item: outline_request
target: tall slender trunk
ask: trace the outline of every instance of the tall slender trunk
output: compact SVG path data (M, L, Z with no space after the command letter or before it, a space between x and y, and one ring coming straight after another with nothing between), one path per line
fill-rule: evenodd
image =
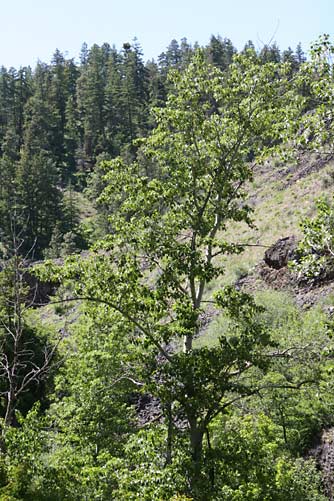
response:
M203 445L204 429L200 426L198 424L196 419L189 419L190 431L190 443L192 462L190 474L190 484L192 495L196 497L194 499L202 500L201 494L203 496L202 468L203 464Z
M185 353L190 353L193 347L193 339L198 335L199 331L198 320L199 314L198 314L195 322L193 328L193 332L190 334L185 335L183 339L183 352Z
M167 424L167 434L166 455L166 459L165 464L166 466L172 463L172 456L173 434L173 420L171 403L166 404Z
M188 353L190 352L192 348L192 344L193 336L191 335L186 335L185 337L184 335L183 346L183 351L184 353Z
M10 389L7 394L7 401L6 412L5 416L4 421L5 426L11 426L14 424L15 420L15 409L16 405L14 391Z
M207 444L210 455L210 459L211 463L209 467L209 478L212 490L213 488L214 490L215 482L215 473L214 462L213 464L211 455L212 451L210 437L210 433L208 428L206 428L206 431L205 431L207 439Z
M0 439L0 451L2 454L6 454L6 449L5 436L7 427L15 425L16 421L15 411L16 405L16 399L14 393L12 389L10 389L7 394L7 400L6 411L4 419L4 423L2 427Z

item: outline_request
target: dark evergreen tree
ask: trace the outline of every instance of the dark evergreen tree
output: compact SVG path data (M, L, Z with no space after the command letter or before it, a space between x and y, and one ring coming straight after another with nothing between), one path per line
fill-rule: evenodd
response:
M167 66L170 68L177 68L181 65L182 55L181 50L179 44L177 40L173 39L167 48L166 52L166 56Z
M281 59L280 51L278 46L275 41L273 44L269 45L264 45L259 55L260 59L261 60L263 64L270 62L278 63L282 60Z
M64 182L71 181L76 173L78 150L80 142L80 127L75 95L70 95L66 103L65 116L64 141L64 160L66 167L64 174L66 175Z
M24 127L24 110L25 106L32 94L33 76L30 67L22 67L16 74L15 83L14 106L14 119L13 121L15 129L15 133L18 139L18 148L17 152L19 153L19 148L23 145Z
M54 132L52 140L53 154L58 166L60 175L60 180L63 181L67 178L66 173L67 168L65 158L64 140L66 119L66 106L68 95L66 81L66 63L63 54L57 49L52 59L50 71L51 77L49 101L56 120L54 127Z
M16 163L6 156L0 159L0 258L7 257L7 249L10 248L12 229L12 216L18 211L19 199L16 182Z
M63 138L62 163L63 167L62 172L63 176L61 181L65 184L73 180L73 177L76 171L76 161L80 138L79 125L76 94L77 80L79 76L79 71L73 59L65 60L64 77L64 86L65 110L62 104L62 134Z
M296 52L295 50L296 55L296 59L299 66L306 61L306 58L304 53L302 49L301 43L299 42L296 48Z
M17 171L17 187L21 214L19 223L24 235L24 244L21 252L25 252L34 246L35 256L40 256L43 249L48 245L54 226L60 215L60 204L62 196L59 189L60 177L60 168L58 152L60 113L52 97L52 75L48 66L38 63L34 76L34 93L27 103L25 110L25 120L24 143Z
M20 218L19 223L24 241L21 251L25 253L31 250L34 257L40 258L43 251L49 244L54 227L61 216L61 193L57 186L58 176L56 165L47 153L42 151L31 155L28 151L23 154L19 164L17 177L18 185L18 192L20 211Z
M122 57L115 48L112 48L106 64L106 83L104 108L106 151L113 156L120 153L122 144L128 140L127 136L124 129L125 111L122 100L123 84Z
M13 72L8 72L5 67L1 67L0 72L0 145L2 144L7 131L8 124L12 121L13 117L14 99L15 86ZM0 155L2 152L0 149Z
M19 154L19 149L22 144L23 138L24 107L32 92L31 86L32 82L31 72L29 68L22 68L18 71L11 67L8 72L4 67L0 71L0 152L4 153L3 149L1 146L5 140L8 130L11 129L11 136L15 135L18 139L16 153Z
M290 64L291 66L291 73L296 73L294 72L298 71L299 66L296 56L290 46L288 49L282 52L282 62L286 62Z
M233 56L237 52L230 39L227 38L223 39L220 35L216 36L212 35L209 44L207 48L208 58L209 62L223 71L227 69L230 64L231 64Z
M80 53L80 62L82 66L83 66L87 63L88 59L89 52L87 43L85 41L82 45Z
M124 44L123 51L123 63L122 98L121 102L124 112L125 121L124 124L126 135L132 149L132 143L135 138L143 135L147 131L148 121L148 108L147 73L143 61L141 47L135 38L132 45Z
M185 37L181 39L180 49L181 53L181 67L184 68L189 64L194 53L193 49L191 45L188 41Z
M146 63L146 67L148 83L148 88L149 102L151 107L157 107L163 106L166 100L167 94L166 84L166 80L163 74L159 70L158 64L153 60Z
M253 55L254 56L258 55L257 54L254 43L253 44L252 40L248 40L244 47L242 51L242 53L248 53Z
M78 79L77 94L79 118L82 129L82 141L81 148L83 158L89 162L93 163L97 155L103 151L104 141L104 101L106 76L105 59L103 51L96 43L90 50L86 62L81 68L81 74Z

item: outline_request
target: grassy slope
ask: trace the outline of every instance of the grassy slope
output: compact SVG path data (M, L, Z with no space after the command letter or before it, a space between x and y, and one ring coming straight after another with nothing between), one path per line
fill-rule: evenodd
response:
M228 256L224 261L226 272L222 279L218 279L211 284L206 293L208 300L211 295L212 291L227 283L233 283L240 277L252 272L253 267L262 260L266 247L271 245L279 239L291 235L301 236L300 223L305 217L312 217L315 212L315 201L322 196L332 198L334 191L334 160L324 161L321 157L307 155L295 166L273 165L269 163L255 172L254 180L249 189L249 202L255 210L253 216L255 228L250 228L243 224L234 224L229 227L224 235L227 241L260 245L259 247L246 247L245 251L239 255ZM218 336L224 328L224 316L219 316L213 320L195 342L195 346L215 344ZM283 299L275 293L272 299L280 303ZM291 298L286 297L286 301L291 302Z
M71 303L66 305L56 304L55 305L49 304L37 309L34 314L38 320L42 322L46 329L58 331L58 332L63 331L69 332L73 324L75 323L79 316L79 311L78 304ZM70 193L67 191L64 196L70 197L71 195L74 204L79 214L79 222L82 224L89 224L94 221L97 216L97 212L92 203L83 193L73 191Z
M252 185L249 190L249 202L254 208L253 216L255 228L249 228L245 225L239 224L231 226L226 233L226 240L237 242L270 246L279 239L293 234L298 236L301 234L299 225L303 218L312 216L315 212L315 202L320 196L331 197L334 191L334 160L330 161L320 168L307 174L308 170L319 168L318 158L311 157L292 168L275 166L268 164L256 173ZM248 247L241 255L228 257L226 261L226 274L224 280L230 283L235 281L242 274L250 271L252 267L262 259L265 249L264 247Z

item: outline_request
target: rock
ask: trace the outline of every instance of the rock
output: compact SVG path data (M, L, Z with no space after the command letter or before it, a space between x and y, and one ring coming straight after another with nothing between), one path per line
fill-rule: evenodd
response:
M295 236L291 236L280 239L268 249L265 253L264 261L269 267L277 270L286 267L289 261L292 260L295 254L297 246L297 240Z
M59 283L50 281L46 282L42 282L34 275L27 270L24 272L23 277L24 282L28 285L29 289L27 297L27 302L35 307L44 305L50 302L50 296L52 296L56 293Z
M334 428L324 429L321 434L319 438L318 443L310 452L310 456L315 458L319 466L322 476L325 494L327 495L329 500L333 500L334 492L334 476L333 478L334 470Z

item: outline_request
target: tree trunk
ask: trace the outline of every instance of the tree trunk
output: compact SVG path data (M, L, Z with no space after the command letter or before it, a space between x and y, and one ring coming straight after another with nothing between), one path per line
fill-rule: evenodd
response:
M211 463L209 469L209 478L212 490L213 488L214 490L215 482L215 474L214 463L212 462L211 451L212 453L211 445L209 429L207 427L205 433L206 433L208 449L210 454L210 459Z
M5 416L4 421L5 426L12 426L15 422L15 406L16 408L15 401L15 397L14 392L10 390L7 394L7 401L6 412Z
M188 353L190 352L192 348L192 344L193 336L187 335L185 337L184 335L183 346L183 351L184 353Z
M16 407L15 402L15 396L12 391L8 391L7 396L7 400L6 411L4 419L4 424L1 431L0 442L0 452L3 454L7 453L6 452L5 437L6 429L7 427L15 425L16 421L15 410Z
M203 464L203 442L204 430L198 424L196 420L189 420L190 428L190 442L192 461L192 467L190 473L190 480L191 492L195 499L200 500L205 498L200 497L205 494L203 491L202 464Z
M171 404L169 402L166 407L166 411L167 417L168 426L167 435L166 460L165 464L166 466L172 463L172 456L173 434L173 420Z

